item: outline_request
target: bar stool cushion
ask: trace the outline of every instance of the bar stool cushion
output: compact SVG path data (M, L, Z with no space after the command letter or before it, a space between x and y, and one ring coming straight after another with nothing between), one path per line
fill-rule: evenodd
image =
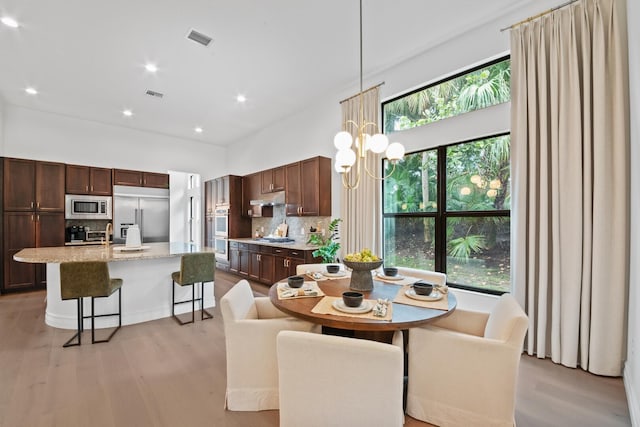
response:
M172 273L172 278L174 282L182 286L203 282L210 282L214 281L215 269L215 253L194 253L192 254L186 254L181 257L181 266L180 271Z
M96 261L94 262L82 262L60 263L61 298L64 300L86 297L108 297L121 287L123 282L122 279L112 279L109 277L108 264L105 262Z

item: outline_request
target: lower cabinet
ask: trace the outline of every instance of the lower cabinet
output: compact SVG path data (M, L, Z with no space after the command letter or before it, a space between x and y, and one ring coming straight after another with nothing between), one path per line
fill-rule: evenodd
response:
M301 264L305 264L305 252L307 251L279 248L274 248L275 268L275 274L274 281L278 281L290 276L297 274L297 266Z
M296 274L297 266L301 264L322 262L319 258L314 258L312 254L313 250L303 250L293 249L257 244L252 244L234 241L229 241L229 271L252 280L269 285L288 277Z
M229 244L229 271L242 276L248 276L249 274L250 257L249 246L247 243L243 243L232 241Z
M4 245L5 249L3 290L7 291L40 288L46 285L46 265L17 262L13 259L14 255L24 248L58 246L64 246L64 230L65 224L64 213L32 212L4 212Z
M270 285L274 283L274 257L272 253L273 248L268 246L256 245L250 245L250 249L249 278L256 281Z

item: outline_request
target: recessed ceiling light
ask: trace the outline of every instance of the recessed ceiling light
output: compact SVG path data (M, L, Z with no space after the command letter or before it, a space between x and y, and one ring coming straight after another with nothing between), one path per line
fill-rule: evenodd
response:
M131 117L133 114L132 110L126 109L122 111L122 114L127 117Z
M246 97L244 95L240 94L236 97L237 102L242 103L246 102Z
M195 127L194 130L196 133L201 133L203 132L203 128L201 127Z
M158 69L156 65L152 63L148 63L145 65L145 69L149 72L154 73L156 73Z
M9 27L13 28L17 28L19 25L17 21L15 19L8 16L3 16L0 20L3 24Z
M27 94L33 95L37 95L38 93L38 92L35 88L31 87L28 87L24 89Z

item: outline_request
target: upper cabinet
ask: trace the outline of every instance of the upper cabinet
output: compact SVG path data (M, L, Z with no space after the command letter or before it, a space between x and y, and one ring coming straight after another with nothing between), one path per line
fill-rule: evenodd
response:
M205 191L205 216L212 216L214 213L216 197L216 184L215 180L209 180L204 183Z
M243 206L242 215L250 217L259 216L263 216L261 206L252 206L249 201L260 199L262 191L262 172L260 172L242 177L243 199Z
M267 170L261 172L261 187L262 193L267 193L279 191L283 191L285 188L285 167L279 167Z
M112 170L107 168L100 168L77 165L66 165L66 194L108 195L112 195Z
M230 178L228 175L214 179L215 185L215 205L226 205L230 204ZM239 207L233 207L237 209ZM241 188L239 189L241 193Z
M285 167L285 172L286 184L285 189L286 211L287 216L331 216L331 159L323 157L315 157L313 158L290 164Z
M31 160L4 158L4 211L11 211L64 212L65 178L65 165L61 163L42 162Z
M138 186L169 189L169 175L165 174L139 171L118 169L113 169L113 185Z

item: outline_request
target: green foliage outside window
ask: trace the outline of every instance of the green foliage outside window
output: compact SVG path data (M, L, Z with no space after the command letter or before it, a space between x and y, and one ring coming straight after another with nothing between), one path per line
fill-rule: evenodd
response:
M398 131L420 126L453 116L510 101L510 59L506 59L499 62L429 87L384 104L383 108L384 120L384 129L387 134Z

